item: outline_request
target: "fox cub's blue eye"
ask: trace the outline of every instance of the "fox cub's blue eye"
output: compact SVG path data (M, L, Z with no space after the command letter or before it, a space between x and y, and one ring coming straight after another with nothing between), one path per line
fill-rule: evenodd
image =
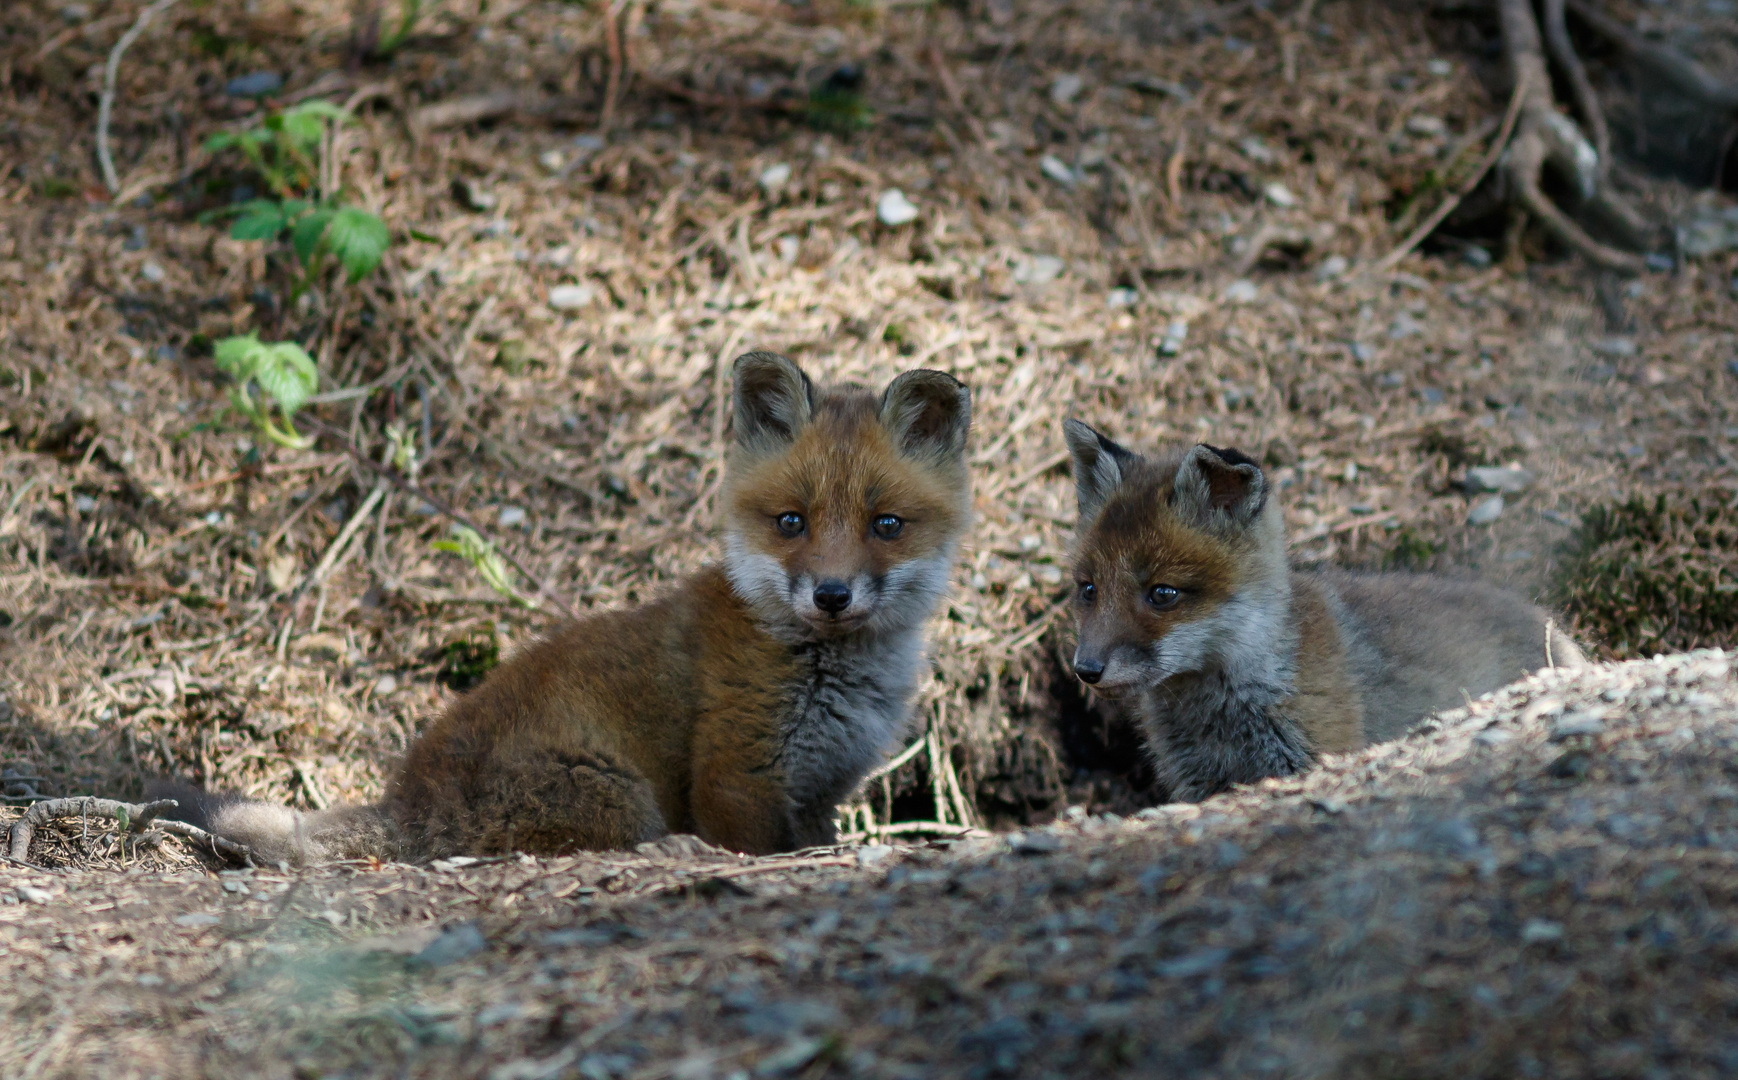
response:
M1148 600L1156 608L1163 610L1174 606L1180 599L1180 592L1175 588L1168 585L1156 585L1148 592Z
M795 537L801 534L805 528L805 520L802 515L794 512L788 512L780 515L776 520L776 525L780 533L787 537Z
M886 540L890 540L898 536L901 532L904 524L903 520L893 515L883 514L874 518L871 524L872 530L877 537Z
M1096 598L1096 589L1094 584L1090 582L1084 582L1079 585L1078 595L1080 600L1084 603L1092 603Z

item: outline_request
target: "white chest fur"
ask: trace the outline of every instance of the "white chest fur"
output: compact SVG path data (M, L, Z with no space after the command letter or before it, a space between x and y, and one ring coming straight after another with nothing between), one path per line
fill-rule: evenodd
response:
M906 724L925 648L920 627L798 645L804 677L792 689L792 710L784 724L782 762L788 791L796 806L831 805L842 799L864 774L876 765Z

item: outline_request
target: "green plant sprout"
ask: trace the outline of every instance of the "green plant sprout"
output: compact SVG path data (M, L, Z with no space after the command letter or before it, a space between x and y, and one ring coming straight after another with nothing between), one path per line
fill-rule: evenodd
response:
M314 99L268 115L258 127L238 132L218 132L207 139L203 149L214 154L229 149L238 149L265 181L270 189L281 198L287 198L311 185L318 174L317 153L327 122L342 123L350 118L345 110L327 101Z
M533 609L538 606L536 601L521 594L513 585L510 570L491 542L469 527L455 523L452 527L453 539L437 540L432 545L435 550L457 554L471 563L486 583L498 593L515 603Z
M302 347L293 342L264 343L252 333L225 339L216 345L215 354L216 365L235 379L229 398L236 409L251 420L262 435L276 445L297 450L310 448L315 440L299 433L293 423L293 414L312 396L318 385L318 372L313 360ZM282 421L281 427L273 421L272 410L274 404ZM250 387L257 387L260 395L256 398Z
M350 114L326 101L308 101L266 118L260 126L243 132L225 132L212 136L204 146L209 153L237 148L276 194L274 198L257 198L201 215L206 223L233 216L229 236L242 241L273 241L287 232L304 274L295 291L297 296L313 282L328 256L336 259L344 267L349 283L356 284L375 270L391 242L388 228L376 214L334 198L319 200L297 196L312 187L319 172L318 154L325 124L346 122Z

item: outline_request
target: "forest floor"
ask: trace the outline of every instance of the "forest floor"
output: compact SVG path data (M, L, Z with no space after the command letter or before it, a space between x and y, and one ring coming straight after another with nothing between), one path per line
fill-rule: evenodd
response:
M915 820L973 832L957 843L760 864L712 853L213 878L176 848L119 859L83 833L46 837L66 874L7 872L51 901L8 907L10 980L54 987L8 1015L7 1075L232 1075L239 1068L495 1075L675 1075L838 1068L1010 1072L1127 1066L1323 1075L1442 1059L1445 1074L1627 1075L1732 1067L1700 1022L1725 984L1689 969L1718 957L1729 801L1681 785L1730 719L1689 709L1682 746L1643 719L1610 735L1611 775L1540 781L1538 732L1438 762L1439 733L1278 789L1132 821L1153 800L1129 731L1079 694L1061 667L1072 498L1058 425L1076 415L1136 448L1187 438L1246 449L1275 477L1298 562L1475 573L1555 604L1585 516L1639 494L1731 505L1738 482L1738 249L1720 247L1633 280L1594 275L1528 230L1505 252L1502 219L1469 214L1388 271L1371 269L1438 200L1448 161L1478 156L1507 96L1481 16L1354 0L1320 0L1299 25L1264 6L984 0L940 7L661 2L618 6L631 62L608 133L597 133L608 63L599 9L552 2L439 3L388 58L352 61L351 4L330 0L172 5L121 61L111 133L120 192L111 198L92 163L103 63L137 6L33 2L0 10L0 784L14 805L40 794L133 795L164 774L305 807L376 796L394 755L478 670L558 617L506 603L461 558L432 549L451 524L430 504L388 491L329 439L306 451L270 450L229 406L211 342L246 331L305 344L322 372L312 413L378 457L393 423L414 435L419 479L580 611L638 601L710 557L724 364L751 346L786 351L816 377L879 384L912 365L949 369L974 388L977 524L935 641L911 757L845 811L846 830L874 841ZM239 156L203 145L262 116L231 80L270 74L285 100L355 101L358 115L325 150L329 188L384 218L393 240L379 271L355 287L324 277L300 294L289 244L234 240L200 216L261 190ZM1619 175L1657 220L1683 228L1726 229L1731 199L1624 165ZM1730 71L1738 45L1712 4L1611 5ZM1624 622L1573 622L1592 652L1617 659L1715 642L1641 607ZM874 124L830 133L794 115L811 87L853 65ZM1674 139L1593 55L1622 144L1659 157ZM1531 479L1480 524L1467 468L1515 464ZM1555 814L1585 843L1535 875L1520 836ZM402 959L440 927L483 951L433 975ZM1042 827L1063 812L1099 816L1054 826L1060 850L1019 856L995 830ZM1405 840L1408 819L1442 812L1472 829L1440 851ZM438 109L506 89L517 109L465 125ZM877 211L896 188L918 214L892 226ZM1357 932L1312 923L1368 910L1381 917ZM1396 785L1392 803L1355 794L1364 782Z

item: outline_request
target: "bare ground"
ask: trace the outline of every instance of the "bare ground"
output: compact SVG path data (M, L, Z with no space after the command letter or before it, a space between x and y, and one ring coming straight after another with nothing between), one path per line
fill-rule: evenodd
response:
M1536 677L1432 721L1408 740L1328 763L1308 776L1129 819L1073 812L1041 830L912 846L836 848L759 861L673 841L638 853L448 867L336 866L301 873L14 873L23 901L0 908L0 980L32 988L7 1010L0 1063L8 1075L550 1077L1197 1075L1201 1076L1688 1077L1729 1075L1734 1062L1732 966L1738 931L1738 687L1730 654L1706 652Z

